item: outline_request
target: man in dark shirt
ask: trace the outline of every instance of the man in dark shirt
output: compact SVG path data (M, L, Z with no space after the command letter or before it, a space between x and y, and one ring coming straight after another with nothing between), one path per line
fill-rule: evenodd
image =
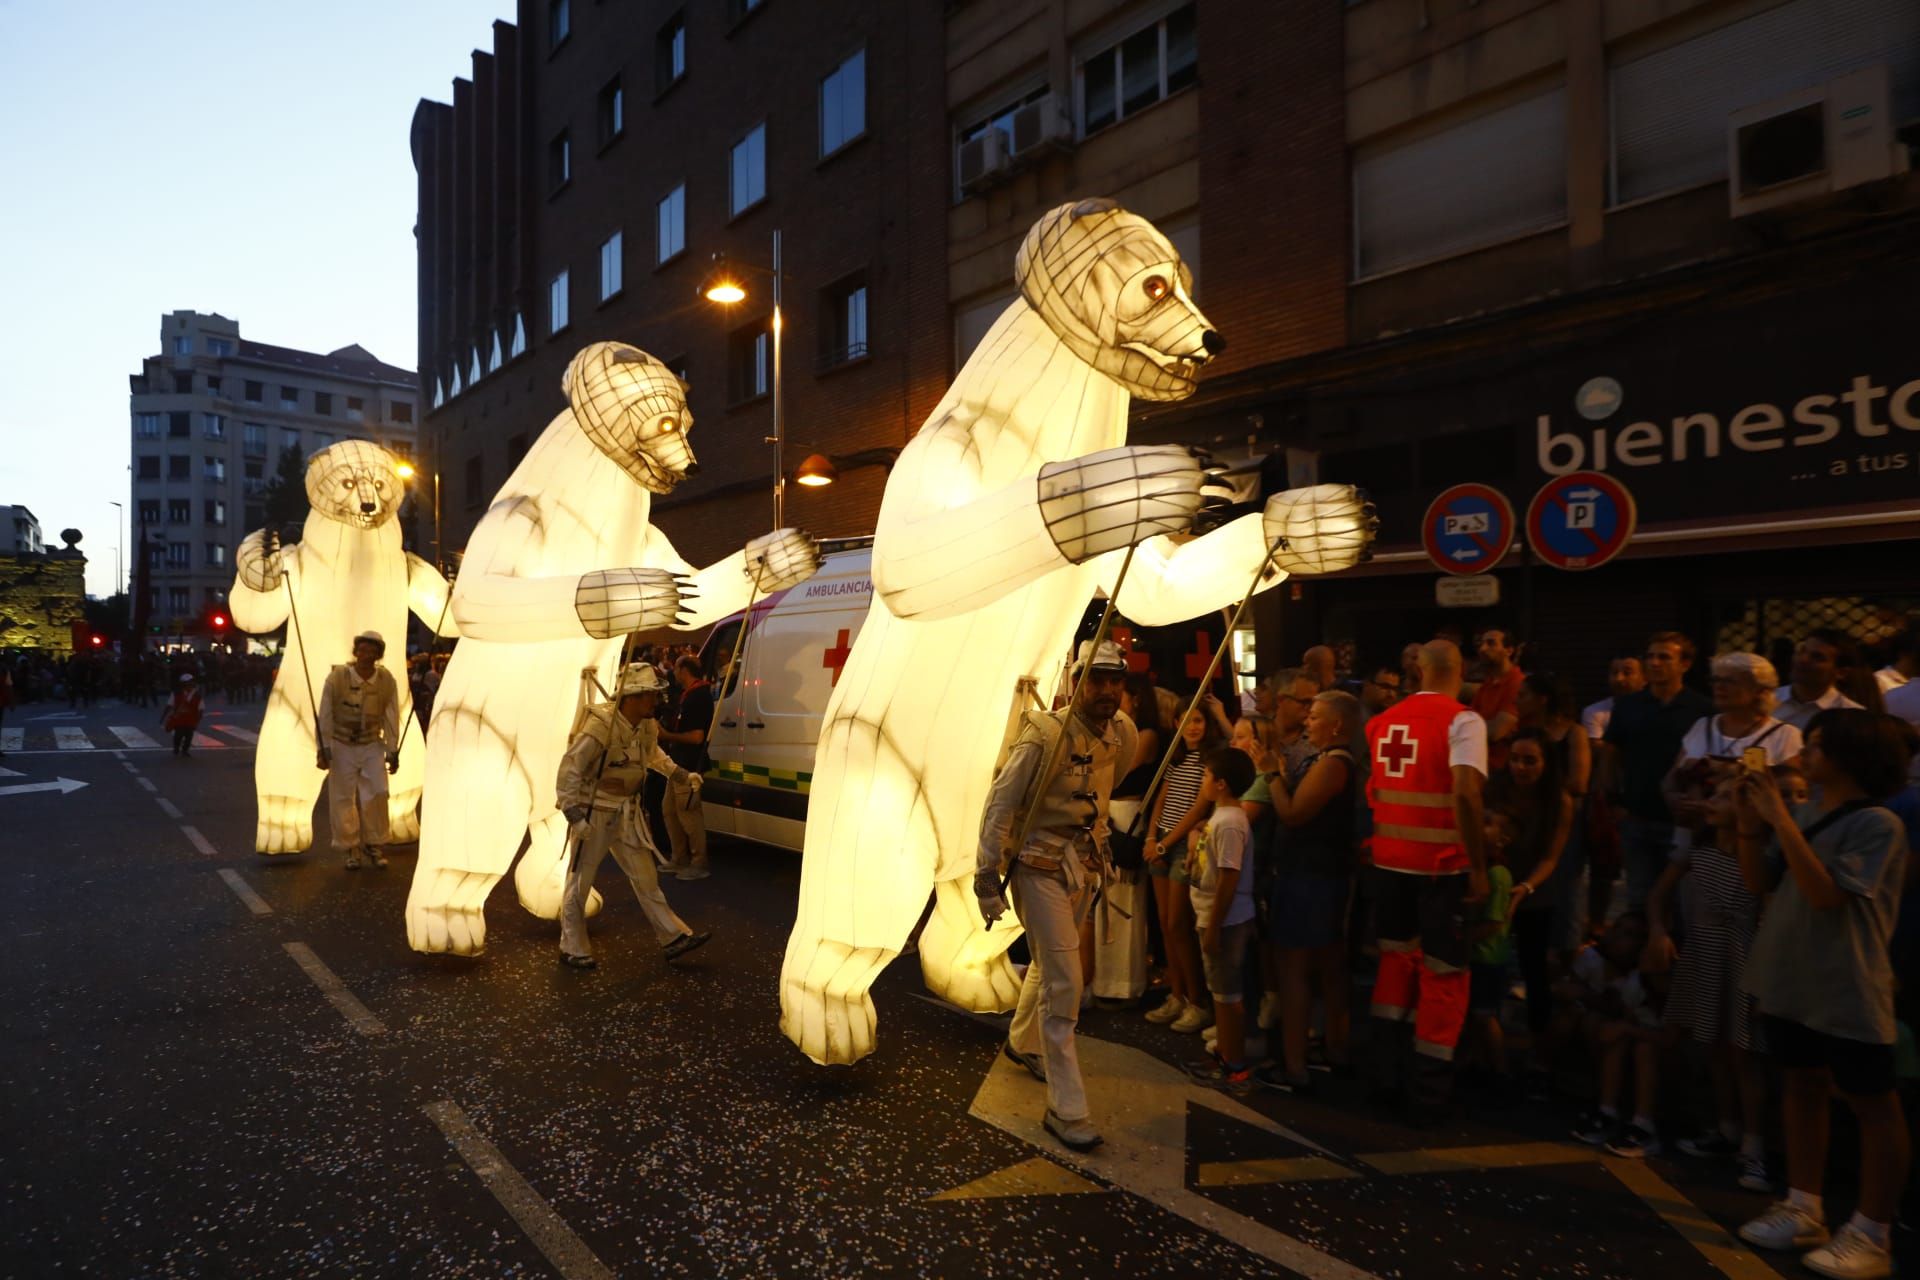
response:
M672 728L661 730L659 737L671 759L692 775L703 774L708 765L707 734L713 720L714 704L712 692L697 657L683 656L675 662L674 673L679 690ZM671 846L673 870L680 880L700 880L710 875L704 818L699 792L682 782L671 782L662 806Z
M1683 685L1696 653L1692 641L1678 632L1658 632L1649 638L1644 663L1646 688L1616 698L1603 742L1617 755L1616 777L1620 780L1622 854L1627 878L1629 910L1642 910L1652 886L1667 864L1676 834L1663 791L1663 780L1677 759L1684 734L1701 718L1713 712L1710 698Z

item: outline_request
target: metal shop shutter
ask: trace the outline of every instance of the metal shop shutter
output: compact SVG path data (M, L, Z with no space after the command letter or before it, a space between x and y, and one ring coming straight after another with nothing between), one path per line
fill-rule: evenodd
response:
M1564 220L1566 207L1566 94L1563 86L1478 116L1434 134L1356 154L1354 165L1355 275L1360 278L1443 257L1553 226Z
M1726 124L1735 110L1826 81L1875 62L1889 63L1894 121L1920 116L1920 4L1913 0L1792 0L1785 4L1686 41L1615 65L1610 74L1613 203L1624 203L1725 178L1727 169Z

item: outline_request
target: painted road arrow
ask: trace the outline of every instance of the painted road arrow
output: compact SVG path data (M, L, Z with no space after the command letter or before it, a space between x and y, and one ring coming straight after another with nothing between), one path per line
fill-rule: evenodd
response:
M0 797L37 792L55 791L66 794L88 786L87 782L62 777L53 781L0 787Z

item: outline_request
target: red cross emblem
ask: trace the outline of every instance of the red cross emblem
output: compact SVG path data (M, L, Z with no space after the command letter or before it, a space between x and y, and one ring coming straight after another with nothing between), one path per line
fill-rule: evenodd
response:
M1196 636L1196 652L1186 655L1185 663L1187 677L1198 680L1205 676L1214 656L1211 647L1211 637L1204 631L1197 631Z
M1375 759L1385 776L1398 779L1404 776L1411 765L1417 761L1419 746L1418 741L1412 738L1409 726L1404 723L1391 724L1375 747Z
M833 671L832 684L836 687L844 667L850 655L849 629L840 629L834 646L825 651L822 667Z
M1136 652L1134 648L1134 635L1128 626L1114 626L1109 633L1109 637L1123 654L1129 672L1144 673L1150 670L1151 664L1150 656L1143 652Z

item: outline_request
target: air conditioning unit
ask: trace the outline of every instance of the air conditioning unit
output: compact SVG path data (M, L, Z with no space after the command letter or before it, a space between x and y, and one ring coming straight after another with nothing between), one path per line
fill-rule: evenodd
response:
M999 181L1008 170L1010 161L1007 134L999 128L989 128L960 145L958 159L959 181L962 191L969 193L985 189Z
M1891 118L1888 68L1878 64L1732 113L1728 122L1729 199L1731 217L1741 217L1891 177L1907 168L1906 148L1897 145Z
M1044 148L1070 145L1072 137L1072 122L1058 96L1047 94L1015 111L1010 122L1010 152L1015 157L1025 157Z

